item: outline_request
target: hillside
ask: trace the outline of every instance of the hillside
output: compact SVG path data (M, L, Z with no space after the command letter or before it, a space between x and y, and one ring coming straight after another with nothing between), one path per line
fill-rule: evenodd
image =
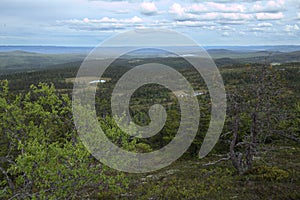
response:
M0 52L0 74L12 73L17 71L20 72L28 71L32 71L40 69L45 69L49 67L54 65L77 61L81 61L84 59L85 55L81 54L46 54L36 53L21 51L13 51L9 52Z
M19 72L28 72L37 71L69 65L68 63L77 63L76 65L80 66L80 64L87 55L84 53L76 53L54 54L46 54L23 51L16 51L0 52L0 74L9 74ZM214 59L217 66L225 66L237 64L256 63L279 63L300 62L300 51L285 52L273 51L259 51L218 49L210 49L206 52ZM122 59L128 60L127 66L139 59L139 64L140 64L157 60L166 60L174 66L178 66L177 58L172 54L168 54L165 52L154 51L150 49L145 52L136 52L132 53L127 56L123 56ZM189 50L189 51L186 50L187 54L182 55L183 57L188 56L193 56L193 51Z

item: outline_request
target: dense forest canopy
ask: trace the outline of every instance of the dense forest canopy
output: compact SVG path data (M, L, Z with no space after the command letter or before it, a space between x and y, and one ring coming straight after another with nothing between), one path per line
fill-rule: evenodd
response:
M120 198L129 199L141 197L158 199L165 198L217 198L226 191L225 197L235 194L247 196L254 192L258 193L254 199L261 197L280 199L298 199L300 187L299 155L300 129L300 90L300 63L290 63L274 66L256 63L244 64L224 64L219 67L226 87L228 106L226 121L220 140L209 156L202 160L198 161L198 153L210 121L210 96L202 78L191 66L186 65L184 61L176 58L161 58L156 61L170 65L184 75L198 93L197 98L200 106L201 114L197 135L187 152L174 164L153 174L132 175L120 172L109 168L93 158L79 139L73 121L71 99L73 84L80 62L61 64L31 72L20 72L1 74L0 99L0 135L1 139L0 160L0 198L35 199L50 199L65 198L69 199L86 198ZM113 89L119 78L134 66L132 60L120 59L113 63L104 74L105 83L98 83L96 98L96 107L98 120L107 137L118 146L129 151L144 153L159 149L169 143L177 132L180 122L180 108L177 97L168 89L156 84L148 84L135 91L130 102L130 114L136 124L143 125L149 124L148 110L152 104L162 104L167 112L167 120L162 130L154 137L142 139L129 136L119 128L111 115L110 100ZM134 64L138 65L153 61L153 59L145 59ZM241 187L249 188L242 193ZM275 187L283 193L274 192Z

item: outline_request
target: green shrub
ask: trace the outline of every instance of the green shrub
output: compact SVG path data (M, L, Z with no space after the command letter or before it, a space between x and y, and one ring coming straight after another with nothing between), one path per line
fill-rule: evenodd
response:
M264 165L262 166L256 167L252 169L245 173L245 175L250 176L250 179L255 180L259 180L276 181L281 181L286 179L289 177L289 173L286 171L279 168L275 166L273 167L269 167Z

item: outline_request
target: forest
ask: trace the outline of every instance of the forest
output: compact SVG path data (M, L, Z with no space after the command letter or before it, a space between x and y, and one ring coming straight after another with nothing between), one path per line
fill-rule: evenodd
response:
M113 62L103 75L106 82L97 84L97 90L95 100L98 121L107 136L114 144L129 151L145 153L159 149L168 144L176 135L180 122L180 107L175 94L167 88L157 84L144 85L135 91L130 101L130 115L136 124L144 126L150 123L148 112L151 105L160 104L165 108L167 115L166 123L161 131L153 137L140 139L128 135L118 127L112 115L110 101L113 90L120 77L134 67L145 63L156 62L171 66L183 75L197 92L197 98L201 113L197 135L188 150L176 161L169 166L154 172L137 174L121 172L108 167L97 160L89 153L80 139L74 124L72 109L72 93L74 80L82 61L56 63L50 67L44 67L22 71L1 68L0 81L0 199L252 199L300 199L300 62L288 62L273 66L270 61L258 62L257 58L252 62L237 60L233 62L227 59L217 59L216 63L223 79L226 90L227 104L226 121L221 135L217 144L209 155L200 159L198 154L210 121L211 101L209 93L204 81L200 74L182 58L174 57L170 58L121 58Z

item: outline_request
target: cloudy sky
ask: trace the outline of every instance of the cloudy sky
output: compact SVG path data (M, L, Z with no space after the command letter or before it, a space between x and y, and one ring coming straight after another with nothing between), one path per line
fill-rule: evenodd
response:
M300 44L300 0L246 0L242 1L232 0L210 0L206 1L196 0L177 1L165 0L146 1L132 0L124 1L118 0L15 0L1 0L0 11L0 45L42 45L93 46L114 35L127 30L147 28L162 28L171 29L187 35L203 45L263 45L286 44Z

